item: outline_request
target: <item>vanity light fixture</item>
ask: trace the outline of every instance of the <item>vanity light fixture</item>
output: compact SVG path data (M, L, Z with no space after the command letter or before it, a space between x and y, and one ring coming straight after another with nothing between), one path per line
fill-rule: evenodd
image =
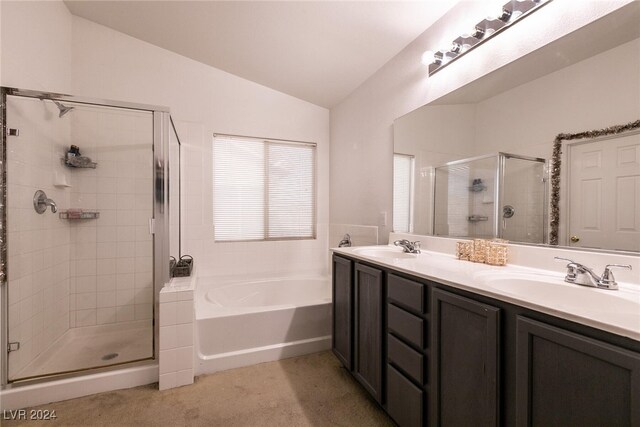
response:
M432 75L450 63L459 58L474 48L485 42L497 34L531 13L537 10L542 6L553 0L510 0L503 6L499 16L495 17L489 17L479 22L470 34L464 34L453 40L450 47L435 52L431 51L427 51L422 55L421 62L428 67L429 75Z

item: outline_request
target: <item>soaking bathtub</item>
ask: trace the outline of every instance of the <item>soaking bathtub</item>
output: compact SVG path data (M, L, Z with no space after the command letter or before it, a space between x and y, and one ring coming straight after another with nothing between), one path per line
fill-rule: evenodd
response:
M284 278L253 280L225 280L209 277L198 277L196 281L195 298L196 347L195 356L196 375L208 373L325 350L331 348L331 278L317 277Z

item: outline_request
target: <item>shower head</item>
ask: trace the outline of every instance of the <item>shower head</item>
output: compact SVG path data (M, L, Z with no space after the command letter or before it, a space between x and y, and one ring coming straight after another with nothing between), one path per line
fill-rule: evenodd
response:
M70 111L74 109L74 107L66 106L55 100L52 100L52 101L59 109L60 110L59 117L62 117Z

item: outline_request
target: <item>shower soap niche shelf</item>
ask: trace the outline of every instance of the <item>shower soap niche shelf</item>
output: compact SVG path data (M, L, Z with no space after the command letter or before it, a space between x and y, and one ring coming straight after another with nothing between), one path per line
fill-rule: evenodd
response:
M99 219L100 213L96 211L86 211L78 209L74 210L70 210L59 212L59 219L77 220L86 219Z

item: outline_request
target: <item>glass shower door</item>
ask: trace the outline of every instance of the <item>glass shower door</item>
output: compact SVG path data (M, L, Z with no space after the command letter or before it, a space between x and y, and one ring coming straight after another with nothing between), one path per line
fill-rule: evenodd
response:
M439 236L462 237L490 238L495 236L495 194L498 156L492 155L477 158L453 162L435 169L434 206L434 234Z
M501 218L501 237L510 241L533 243L545 243L546 199L545 163L543 159L531 159L514 157L504 154L502 194L501 204L499 214Z
M154 275L153 270L153 236L150 232L149 220L154 214L153 113L149 111L8 95L6 106L7 129L16 129L6 139L6 196L8 312L8 382L153 358Z

